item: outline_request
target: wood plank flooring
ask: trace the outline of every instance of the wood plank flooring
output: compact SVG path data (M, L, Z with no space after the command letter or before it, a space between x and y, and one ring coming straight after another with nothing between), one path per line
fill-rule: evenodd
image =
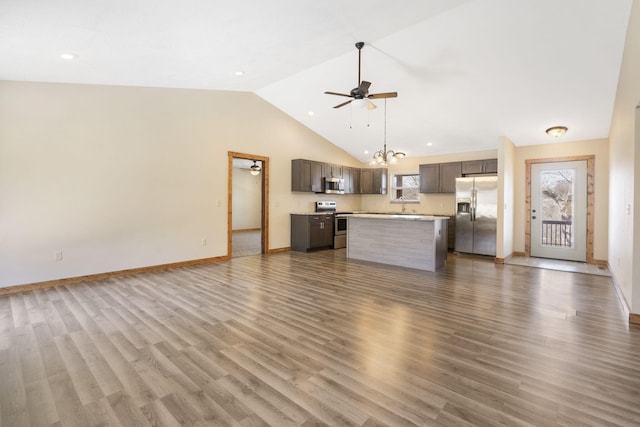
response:
M223 262L27 292L0 297L0 426L282 426L467 426L640 425L640 328L628 325L608 277L496 264L483 260L450 256L446 268L434 273L344 259L344 250L303 254L295 252L237 258Z

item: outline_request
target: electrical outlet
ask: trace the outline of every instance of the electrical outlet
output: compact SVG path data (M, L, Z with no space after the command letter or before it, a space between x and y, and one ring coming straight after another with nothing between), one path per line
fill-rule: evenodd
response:
M63 253L60 249L60 251L56 251L54 254L54 261L62 261L63 259Z
M217 200L216 202L216 206L219 207L221 207L221 200Z
M208 243L206 238L202 238L204 239L201 239L201 242L202 246L207 246Z

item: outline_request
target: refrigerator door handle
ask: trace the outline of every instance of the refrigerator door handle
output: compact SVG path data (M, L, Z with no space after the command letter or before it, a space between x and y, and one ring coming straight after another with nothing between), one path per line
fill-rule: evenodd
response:
M475 222L476 220L477 197L477 189L473 188L471 192L471 209L470 221Z

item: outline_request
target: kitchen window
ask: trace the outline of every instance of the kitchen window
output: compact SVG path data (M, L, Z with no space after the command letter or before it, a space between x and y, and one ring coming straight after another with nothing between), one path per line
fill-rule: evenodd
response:
M390 194L391 194L391 202L404 203L410 202L417 203L419 202L419 189L420 177L418 173L408 173L404 174L394 174L391 180L392 186Z

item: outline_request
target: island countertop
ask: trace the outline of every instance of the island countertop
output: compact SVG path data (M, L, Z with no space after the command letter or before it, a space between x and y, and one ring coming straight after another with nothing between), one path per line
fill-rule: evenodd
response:
M446 216L435 215L415 214L407 214L385 213L356 213L348 215L351 217L363 218L386 219L397 219L408 220L431 221L444 219L446 220L450 217Z
M444 266L447 254L447 225L448 217L444 216L401 214L363 214L347 215L347 257L356 259L431 271L435 271Z

